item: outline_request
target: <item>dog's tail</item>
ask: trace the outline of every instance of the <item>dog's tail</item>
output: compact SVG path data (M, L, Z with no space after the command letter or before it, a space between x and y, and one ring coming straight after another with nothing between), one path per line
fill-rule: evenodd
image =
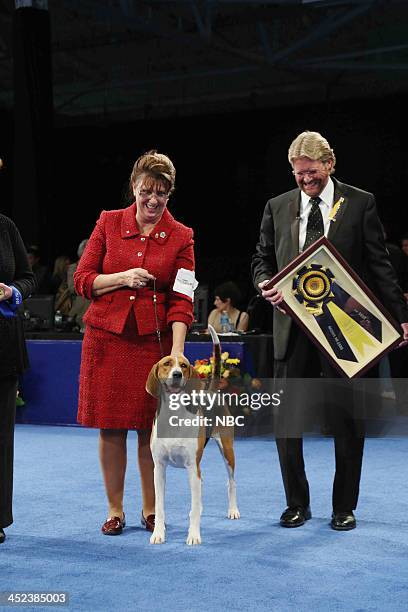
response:
M213 380L218 381L221 377L221 347L219 338L213 326L208 324L208 329L212 338L213 344L213 356L214 360L213 367Z

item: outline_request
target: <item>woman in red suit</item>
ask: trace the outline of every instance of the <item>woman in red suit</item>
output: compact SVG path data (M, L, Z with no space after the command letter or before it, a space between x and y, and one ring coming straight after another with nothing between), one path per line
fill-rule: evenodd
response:
M106 535L119 535L125 525L123 498L127 456L126 443L128 430L138 430L138 455L143 499L142 524L151 532L154 527L154 494L153 463L150 450L150 433L157 403L144 389L151 366L162 357L157 330L159 326L163 355L183 353L186 332L193 319L193 304L194 274L193 231L175 220L166 207L175 184L175 169L169 157L150 150L135 162L129 184L136 201L130 207L121 210L103 211L89 240L74 277L76 292L92 302L84 318L86 329L83 343L80 380L78 420L82 425L100 428L100 459L108 501L108 517L101 530Z

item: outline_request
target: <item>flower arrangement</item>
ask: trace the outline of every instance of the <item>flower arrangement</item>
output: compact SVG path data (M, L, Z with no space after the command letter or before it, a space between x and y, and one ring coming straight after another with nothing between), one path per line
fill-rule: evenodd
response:
M233 377L240 377L241 373L239 365L241 360L237 358L230 358L228 352L223 352L221 355L221 378L226 379ZM214 363L214 357L210 357L209 359L197 359L194 364L195 369L201 378L208 378L212 376Z
M224 391L233 394L250 396L254 393L259 392L263 386L262 380L258 378L254 378L247 372L241 374L241 363L239 358L234 358L230 357L228 352L221 353L221 377L217 384L217 389L222 392ZM195 360L194 367L201 379L208 379L212 377L214 370L214 357L203 359L199 359ZM243 414L249 416L252 412L251 406L246 405L242 406L230 404L229 409L232 414Z
M234 394L244 399L235 402L231 398L227 404L230 413L234 415L243 415L248 417L253 414L251 399L254 393L259 396L259 392L263 387L263 381L259 378L253 378L249 372L241 373L241 359L230 357L228 352L221 353L221 377L216 387L221 393ZM205 379L211 378L214 372L214 356L207 359L196 359L194 363L194 367L200 378Z
M262 381L258 378L253 378L248 372L244 373L241 372L240 362L240 358L231 358L228 352L221 353L221 379L218 384L218 389L223 390L228 389L228 391L238 393L248 391L252 392L260 390L262 386ZM210 357L209 359L197 359L193 365L200 378L207 379L212 377L213 372L214 358Z

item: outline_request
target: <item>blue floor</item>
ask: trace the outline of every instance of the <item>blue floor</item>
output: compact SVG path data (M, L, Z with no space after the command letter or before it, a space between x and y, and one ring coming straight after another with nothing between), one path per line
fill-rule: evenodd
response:
M14 525L7 529L7 541L0 548L0 591L67 591L70 595L70 610L103 611L247 611L397 611L408 610L408 485L407 474L408 442L407 438L370 439L366 445L357 530L344 533L333 532L328 525L331 509L331 483L333 471L333 445L329 439L308 439L305 443L305 455L311 490L313 519L301 528L289 530L278 526L278 518L285 505L275 444L272 440L236 440L238 499L242 517L238 522L226 519L226 478L221 458L214 441L207 446L203 460L204 502L201 547L185 546L189 506L189 490L185 470L169 469L167 489L167 542L160 546L149 545L149 534L139 524L141 501L136 462L136 434L130 435L125 509L129 526L121 537L104 537L99 530L105 516L105 499L97 458L97 431L83 429L19 425L16 430Z

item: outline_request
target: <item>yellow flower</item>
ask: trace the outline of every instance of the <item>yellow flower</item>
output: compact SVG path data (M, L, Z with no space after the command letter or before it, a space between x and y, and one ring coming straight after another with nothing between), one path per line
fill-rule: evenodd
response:
M336 217L339 209L345 199L344 197L340 197L338 201L334 203L334 204L330 213L329 218L330 221L336 221Z
M229 355L229 353L227 352L223 352L221 355L221 357L222 361L226 361L228 359Z
M206 376L211 373L212 369L211 365L200 365L196 367L197 372L200 374L206 375Z
M228 358L227 360L226 358L226 363L229 364L234 365L238 365L240 363L240 359L236 358Z
M230 371L226 369L226 371L225 369L222 375L223 378L228 378L230 375Z

